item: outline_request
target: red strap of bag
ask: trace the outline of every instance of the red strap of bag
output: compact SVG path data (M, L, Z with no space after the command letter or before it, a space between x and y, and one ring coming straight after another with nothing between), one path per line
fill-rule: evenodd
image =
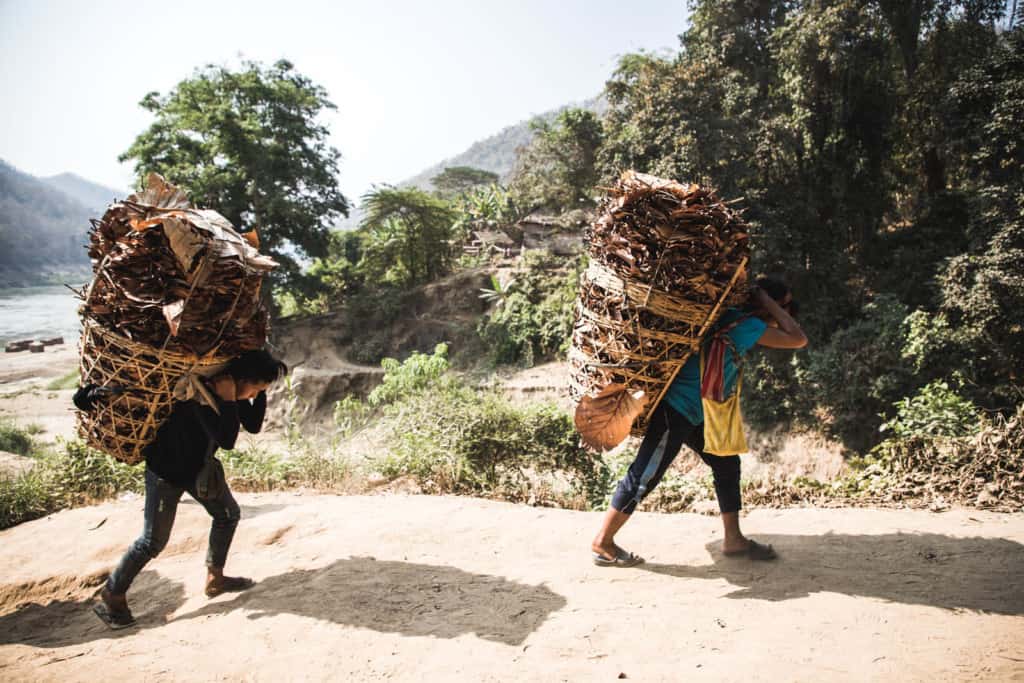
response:
M752 314L746 314L728 324L721 327L714 332L704 351L703 375L701 379L701 397L710 400L721 402L725 400L724 373L724 365L725 351L727 347L733 355L734 364L739 368L740 358L733 341L727 334Z

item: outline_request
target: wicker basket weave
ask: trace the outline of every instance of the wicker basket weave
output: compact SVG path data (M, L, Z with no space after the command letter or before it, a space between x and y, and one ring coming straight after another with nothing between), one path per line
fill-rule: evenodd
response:
M170 414L174 400L173 389L178 380L187 373L195 371L210 371L226 363L230 358L215 356L199 357L161 350L137 343L104 328L92 321L84 320L81 340L80 369L81 384L123 387L125 392L98 403L92 411L77 411L79 435L90 445L125 463L133 464L143 460L142 449L153 440L157 431Z
M646 410L635 421L631 430L632 435L643 436L651 415L679 371L700 344L707 332L728 306L740 303L746 298L746 260L745 256L715 305L703 305L623 279L603 265L593 261L581 279L582 295L577 307L571 347L568 356L571 372L570 389L573 399L577 401L585 395L594 396L611 383L624 384L632 391L642 390L649 399ZM603 311L594 311L583 305L582 301L603 301L607 308Z

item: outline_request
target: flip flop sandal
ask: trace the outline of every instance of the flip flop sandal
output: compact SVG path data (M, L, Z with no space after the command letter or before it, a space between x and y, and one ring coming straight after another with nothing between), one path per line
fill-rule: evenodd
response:
M135 626L137 623L130 610L111 610L104 602L99 602L93 605L93 610L97 617L107 625L111 630L119 630Z
M242 577L231 577L227 579L217 587L208 587L204 590L206 595L211 598L227 592L239 592L247 590L253 586L255 582L251 579Z
M723 552L723 555L730 557L740 557L755 561L769 561L777 559L778 556L771 545L766 545L760 544L752 540L750 540L747 548L741 551Z
M613 567L628 568L644 563L644 558L631 552L621 550L614 559L609 559L596 552L592 552L592 558L593 562L596 566L607 567Z

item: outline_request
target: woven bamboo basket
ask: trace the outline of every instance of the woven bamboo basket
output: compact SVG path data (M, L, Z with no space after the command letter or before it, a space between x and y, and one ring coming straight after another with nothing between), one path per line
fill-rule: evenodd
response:
M157 431L170 414L174 400L173 389L178 380L187 373L211 371L227 362L229 358L215 355L202 357L162 350L138 343L105 329L87 318L83 323L79 371L82 385L89 384L122 387L125 392L98 403L92 411L77 411L78 432L87 444L125 463L134 464L142 460L144 447L154 439Z
M623 384L631 391L643 391L648 398L647 408L633 423L631 434L642 436L656 407L681 368L700 345L707 332L728 306L740 303L746 299L746 260L745 256L714 305L704 305L624 279L603 265L593 261L583 276L568 360L571 372L570 391L574 400L578 401L584 396L594 396L611 383ZM604 310L587 308L582 301L602 302Z
M193 208L183 191L156 174L150 175L144 188L123 201L112 203L90 231L90 255L94 261L92 281L79 295L83 302L80 311L83 327L80 348L80 378L82 386L93 385L112 390L89 410L77 412L79 434L88 444L126 463L141 461L143 452L172 411L175 385L185 374L211 375L238 353L264 345L267 331L267 315L259 300L262 277L278 264L259 252L255 231L241 235L224 217L212 210Z

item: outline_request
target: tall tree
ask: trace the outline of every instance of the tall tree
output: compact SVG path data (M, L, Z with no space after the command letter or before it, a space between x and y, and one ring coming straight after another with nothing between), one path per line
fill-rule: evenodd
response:
M415 188L399 188L384 186L375 189L363 197L362 206L366 212L360 228L364 233L362 261L360 265L369 284L379 284L387 280L405 287L431 281L448 272L453 260L454 248L451 242L453 225L457 218L457 212L445 201Z
M597 178L597 154L603 140L603 128L600 120L592 111L573 108L561 112L552 124L542 120L531 123L535 136L518 157L509 188L516 203L528 211L541 208L552 210L567 210L592 206L594 189Z
M198 70L166 95L151 92L141 101L141 106L156 117L153 123L119 159L135 161L135 170L140 179L155 171L182 187L196 204L218 210L243 232L257 229L264 248L283 264L274 274L277 284L289 286L303 285L300 258L325 256L330 227L340 215L347 215L349 204L337 185L339 152L327 143L328 129L318 119L323 112L335 109L323 88L295 70L292 64L283 60L269 66L247 61L237 70L211 65Z
M459 195L481 186L487 186L497 183L499 179L498 174L489 171L467 166L458 166L454 167L447 167L440 173L432 178L431 182L439 194L444 197L449 198Z

